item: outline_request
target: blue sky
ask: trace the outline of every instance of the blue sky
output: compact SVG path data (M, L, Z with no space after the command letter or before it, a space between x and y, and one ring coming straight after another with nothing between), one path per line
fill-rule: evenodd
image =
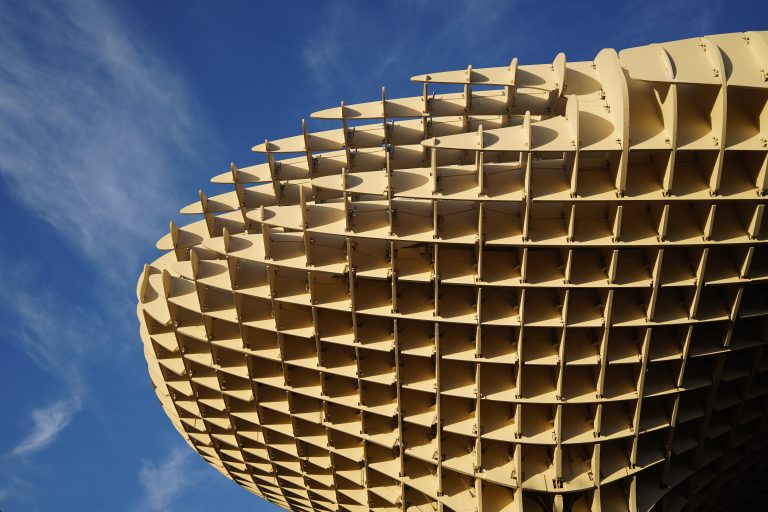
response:
M226 170L231 160L242 166L262 161L248 149L257 142L300 133L300 119L321 108L378 98L383 85L389 97L420 94L408 77L433 71L505 65L516 55L521 64L550 62L558 51L566 51L569 60L591 60L601 47L621 48L706 34L768 28L768 7L761 1L540 2L536 1L310 1L252 2L162 1L108 2L71 0L32 2L0 0L0 414L0 511L277 511L227 480L193 453L174 431L150 388L135 316L135 282L143 264L159 256L153 248L180 207L195 200L198 188L217 193L208 178ZM309 128L331 127L312 121Z

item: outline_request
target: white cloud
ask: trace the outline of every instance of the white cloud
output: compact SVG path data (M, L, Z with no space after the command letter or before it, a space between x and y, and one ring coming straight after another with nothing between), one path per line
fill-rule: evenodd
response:
M10 496L10 492L6 486L0 486L0 503L1 503L7 500Z
M309 78L324 98L337 97L344 92L360 94L372 101L388 77L402 79L402 70L397 69L410 62L423 62L439 66L439 62L459 50L478 50L478 57L508 59L509 38L517 36L507 27L517 2L506 0L455 0L443 3L438 7L427 0L392 3L372 11L359 10L358 2L341 0L330 4L301 49L301 57ZM420 72L429 72L437 69L425 69Z
M126 30L127 23L103 3L90 0L67 0L56 3L16 3L12 6L3 5L0 20L0 140L0 172L23 204L51 225L88 256L106 264L98 266L104 270L133 257L130 247L147 247L170 216L169 205L179 204L171 183L172 172L190 164L201 146L216 138L205 132L196 118L196 108L183 79L172 71L170 66Z
M25 353L38 367L67 385L71 393L77 395L84 401L88 401L87 383L83 380L83 369L88 365L100 362L106 357L118 359L126 355L134 346L124 343L122 333L134 327L133 320L129 315L130 307L125 307L121 315L105 314L104 308L113 306L107 300L97 307L84 305L93 299L83 297L83 303L63 292L52 291L40 264L30 257L23 261L0 254L0 307L12 322L7 328L3 339Z
M197 480L198 476L190 467L191 449L174 448L165 459L159 462L145 461L139 474L139 478L144 490L144 496L141 510L149 510L155 512L165 512L177 500L182 491L191 485Z
M304 45L301 53L303 62L315 84L321 87L325 93L331 93L333 86L333 77L338 76L339 72L343 71L344 59L340 29L346 21L343 7L338 2L330 5L326 20L309 39L308 44Z
M202 152L218 147L218 137L206 127L184 79L165 58L147 44L148 39L110 3L93 0L63 0L59 2L19 2L0 0L0 181L23 209L6 215L37 215L92 264L73 268L73 274L49 279L41 259L0 232L1 242L14 250L0 253L0 309L15 320L2 340L17 344L39 367L61 380L72 396L32 412L32 429L8 455L20 457L33 454L54 442L89 398L89 386L83 369L97 361L141 349L136 331L131 292L139 270L138 253L150 249L180 201L172 181L193 166ZM50 251L60 250L54 237Z
M27 211L6 213L39 216L91 263L73 268L73 275L49 279L40 258L0 232L1 242L15 248L0 254L0 306L16 321L7 334L42 369L64 381L84 401L88 400L87 385L82 376L86 365L107 357L117 357L140 347L136 336L132 288L140 268L138 254L150 249L180 202L172 182L216 136L207 131L183 78L149 46L116 9L96 0L70 0L22 3L0 0L0 141L0 181ZM60 243L52 236L51 251L58 251ZM124 343L128 333L137 343Z
M9 454L16 456L27 456L39 451L51 444L57 437L70 423L73 417L81 408L81 403L79 397L74 396L59 400L46 407L33 410L32 415L33 427L30 432Z
M617 28L611 36L615 39L626 41L628 45L648 44L652 42L682 39L688 37L696 37L709 34L716 30L715 25L720 11L723 5L723 0L710 0L704 3L691 0L652 0L644 3L638 9L638 3L632 3L621 5L620 9L625 12L625 18L633 21ZM679 21L685 19L685 24Z

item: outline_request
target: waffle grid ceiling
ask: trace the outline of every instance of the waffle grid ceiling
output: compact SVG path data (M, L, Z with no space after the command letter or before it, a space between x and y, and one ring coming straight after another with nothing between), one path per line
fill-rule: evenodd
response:
M301 135L255 146L268 161L213 177L232 191L200 200L181 211L204 218L185 226L173 225L157 246L166 253L144 269L138 284L138 315L150 374L162 406L182 436L208 462L238 484L280 506L297 511L609 511L717 509L755 499L764 484L768 394L767 322L768 222L763 222L768 184L768 31L710 36L624 50L602 50L592 62L568 62L561 52L551 64L460 70L413 77L424 88L420 96L341 106L312 114L313 118L335 120L340 128L312 133L303 121Z

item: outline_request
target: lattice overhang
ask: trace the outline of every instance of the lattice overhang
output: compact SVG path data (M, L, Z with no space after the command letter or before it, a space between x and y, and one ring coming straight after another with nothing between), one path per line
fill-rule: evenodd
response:
M768 179L768 31L705 37L623 50L602 50L592 62L570 62L560 53L552 63L442 72L412 78L424 87L421 96L342 106L315 113L312 117L339 121L342 128L312 133L303 121L301 135L254 146L268 161L217 176L211 181L235 188L182 209L205 219L172 229L157 245L167 253L145 267L138 284L138 315L151 377L164 409L184 438L215 468L252 492L293 511L385 511L641 510L733 506L763 493L768 421L768 321L768 222L763 222Z

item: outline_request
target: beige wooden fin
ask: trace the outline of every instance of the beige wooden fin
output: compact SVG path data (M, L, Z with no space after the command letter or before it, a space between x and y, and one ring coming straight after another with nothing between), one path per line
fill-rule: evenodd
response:
M412 81L430 83L465 84L500 85L498 86L512 85L516 84L515 80L517 67L517 58L513 58L509 67L485 68L470 68L469 74L466 70L433 73L422 75L418 75L411 78Z
M764 31L759 32L746 32L745 35L748 39L751 53L753 57L758 64L758 72L763 83L768 82L768 32Z
M621 50L618 54L623 67L627 70L632 79L659 82L671 82L675 81L675 69L668 53L663 46L655 43L645 46Z
M555 89L554 100L554 104L557 104L557 102L564 93L567 87L566 80L566 54L562 52L557 54L552 64L552 70L554 74L554 83Z

